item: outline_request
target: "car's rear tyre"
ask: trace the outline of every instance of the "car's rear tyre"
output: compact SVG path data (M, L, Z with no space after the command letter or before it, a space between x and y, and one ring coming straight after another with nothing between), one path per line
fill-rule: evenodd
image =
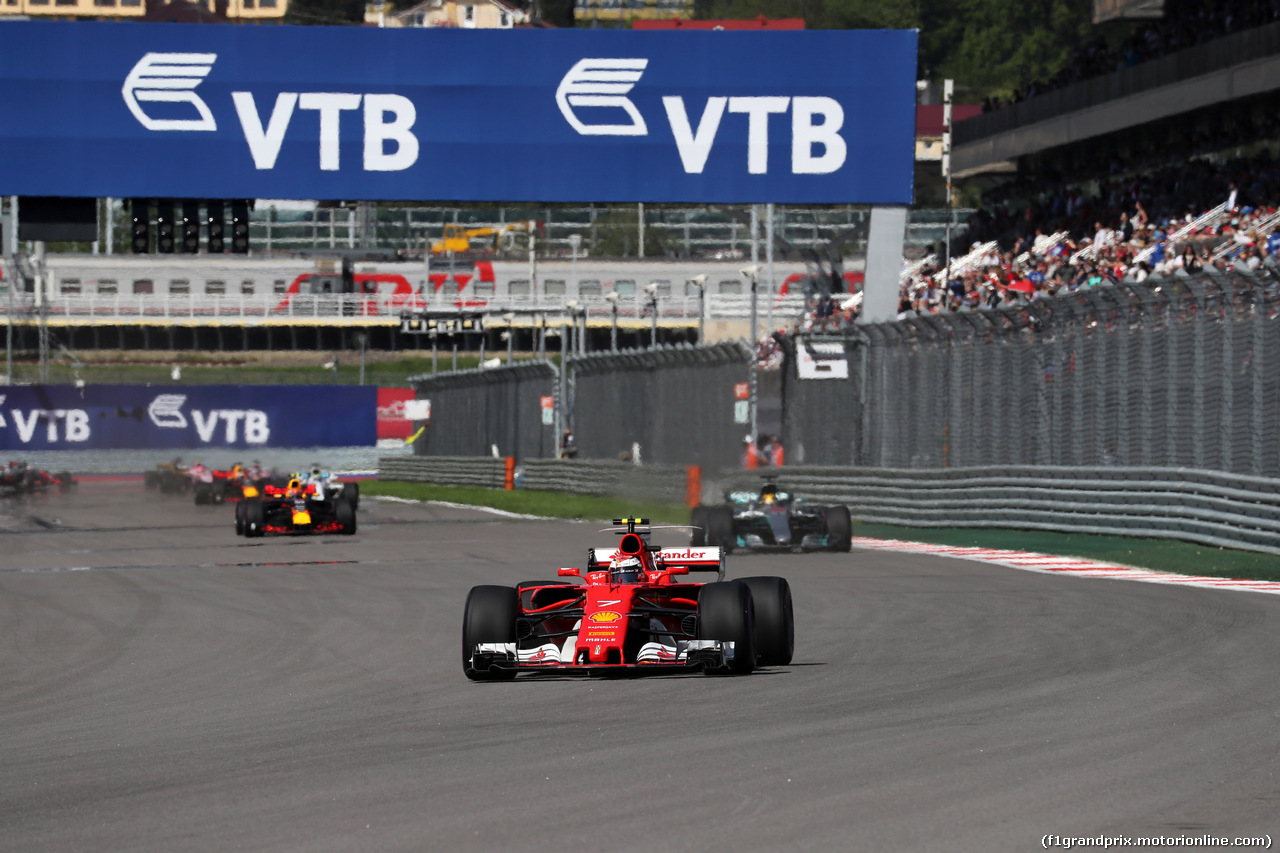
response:
M692 508L690 514L690 524L692 528L690 542L690 547L704 547L707 543L707 518L708 508L700 505Z
M340 498L335 503L335 518L342 528L341 532L345 535L354 535L357 530L356 510L351 503L344 498Z
M763 666L786 666L792 661L794 649L794 623L792 597L788 582L784 578L772 576L742 578L741 582L751 590L754 612L757 662Z
M468 595L464 608L464 619L462 631L462 661L464 672L469 679L476 681L508 680L516 676L515 669L477 669L473 664L474 651L480 643L512 644L516 642L516 621L519 611L519 600L517 590L511 587L485 585L473 587Z
M852 530L850 513L847 506L839 505L826 508L825 512L827 532L829 537L831 550L839 552L851 552L851 542Z
M244 507L243 516L243 535L247 538L262 537L265 533L265 511L262 501L258 499L251 499L242 503Z
M698 630L698 639L734 643L734 657L728 667L735 674L749 674L756 665L754 611L751 590L746 584L736 581L703 584L699 591L697 616Z
M736 542L733 526L733 510L730 506L707 507L706 516L706 544L724 549L725 553L731 553Z
M341 497L349 501L354 509L358 511L359 505L359 487L358 483L352 482L347 482L343 484Z
M160 476L158 471L148 471L144 473L144 487L148 490L155 490L159 488L160 484Z

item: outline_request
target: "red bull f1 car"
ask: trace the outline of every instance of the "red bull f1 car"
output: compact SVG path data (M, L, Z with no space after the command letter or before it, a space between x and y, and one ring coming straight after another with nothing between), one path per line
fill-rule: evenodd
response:
M307 482L294 477L283 487L263 485L261 496L247 497L236 504L235 517L236 534L251 538L272 534L300 534L333 533L352 535L357 531L356 511L352 502L344 497L334 497L319 482Z
M794 647L794 625L791 592L786 579L767 576L725 580L724 551L717 547L663 547L651 544L648 519L617 519L610 531L622 534L617 546L589 549L585 568L559 568L557 581L527 581L514 586L475 586L466 598L462 632L463 673L472 680L506 680L523 673L610 675L657 672L750 673L760 666L782 666L791 663ZM714 573L716 581L703 583L682 579L692 572Z

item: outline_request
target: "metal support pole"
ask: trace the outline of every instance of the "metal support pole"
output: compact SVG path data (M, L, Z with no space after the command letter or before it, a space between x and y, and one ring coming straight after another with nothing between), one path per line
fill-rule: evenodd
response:
M945 206L946 212L945 235L945 254L946 272L944 288L950 289L951 251L952 187L951 160L953 80L944 79L944 98L942 170L946 185L946 193Z
M642 259L645 257L645 232L644 209L644 202L638 203L638 257Z
M362 332L358 337L360 348L359 377L359 384L363 386L365 383L365 363L367 335Z
M618 348L618 341L617 337L618 329L618 310L617 303L615 300L612 305L611 347L611 352L617 352Z
M651 318L651 335L650 348L656 348L657 323L658 311L658 304L656 296L650 301L650 308L652 313Z
M705 285L698 285L699 305L699 333L698 342L699 346L705 346Z
M438 372L438 333L432 332L430 336L432 345L432 372L433 374Z
M775 331L774 318L775 285L774 270L774 217L775 209L773 203L767 203L766 210L765 232L766 236L765 250L766 256L766 296L767 300L766 313L766 327L769 334Z
M106 250L105 254L110 255L114 255L114 199L110 197L105 198L106 217L105 230Z

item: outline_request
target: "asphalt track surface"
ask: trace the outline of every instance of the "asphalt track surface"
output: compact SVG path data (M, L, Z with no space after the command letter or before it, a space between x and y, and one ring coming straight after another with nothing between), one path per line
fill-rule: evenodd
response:
M589 545L613 542L592 524L501 519L480 511L363 501L358 536L246 540L233 536L230 507L207 508L145 492L135 484L85 484L70 494L0 506L0 849L18 851L828 850L989 851L1040 849L1042 835L1275 835L1280 829L1276 734L1280 705L1280 596L1057 577L958 560L889 553L730 557L730 575L782 574L794 590L797 624L796 663L745 677L667 676L617 680L532 678L497 684L471 684L460 671L459 628L468 587L552 576L556 566L578 564Z

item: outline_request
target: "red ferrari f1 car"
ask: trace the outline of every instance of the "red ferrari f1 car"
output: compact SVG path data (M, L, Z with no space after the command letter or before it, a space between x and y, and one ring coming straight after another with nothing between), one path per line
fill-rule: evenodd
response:
M586 568L560 568L557 575L571 580L523 582L514 587L474 586L466 599L462 633L463 672L472 680L505 680L522 673L543 673L600 675L663 671L747 674L759 666L788 665L795 645L791 591L785 578L761 576L726 582L722 548L664 547L651 544L648 519L616 519L610 531L623 534L617 547L589 549ZM699 583L676 580L694 571L717 573L716 582Z

